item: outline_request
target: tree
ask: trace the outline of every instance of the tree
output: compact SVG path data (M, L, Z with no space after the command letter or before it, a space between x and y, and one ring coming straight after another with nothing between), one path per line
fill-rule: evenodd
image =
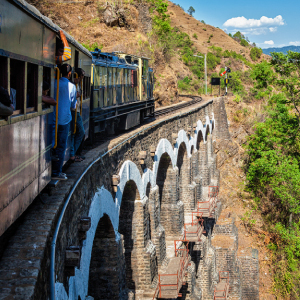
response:
M289 51L288 50L288 54L284 55L283 53L274 53L276 52L271 53L272 57L271 63L274 67L275 70L280 76L277 82L282 88L283 92L287 95L287 102L293 105L295 109L295 113L299 121L299 125L298 130L300 127L300 108L299 110L300 102L300 81L299 77L300 69L300 53Z
M191 5L188 10L188 12L192 17L193 13L195 13L195 10Z
M253 61L255 61L260 58L262 54L262 49L260 48L255 47L257 46L253 46L250 51L250 56Z

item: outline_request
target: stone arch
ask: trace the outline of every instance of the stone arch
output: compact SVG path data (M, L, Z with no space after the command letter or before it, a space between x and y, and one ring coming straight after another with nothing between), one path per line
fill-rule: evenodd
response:
M157 178L158 170L162 155L167 154L170 158L173 167L174 166L175 168L176 164L176 156L174 153L173 147L172 146L170 142L166 139L161 139L158 144L156 150L154 158L153 171L153 186L155 186Z
M97 227L93 243L89 273L88 295L92 296L95 300L104 299L118 299L123 290L125 289L124 266L123 256L116 242L116 238L114 229L108 215L104 214L100 220Z
M185 143L181 143L179 147L177 159L178 174L178 178L179 184L178 182L179 194L179 201L183 202L185 207L185 211L191 210L190 209L194 206L189 202L193 202L193 198L192 200L189 192L191 181L190 159L188 158L188 154Z
M173 163L169 154L165 152L161 155L157 171L156 183L159 189L160 218L160 222L164 228L167 236L170 235L179 233L182 226L183 216L183 205L179 206L178 187L178 168L176 167L173 168Z
M139 191L136 184L133 180L129 180L124 187L120 209L119 218L119 226L118 230L122 237L125 257L125 269L126 287L134 292L141 287L141 273L139 269L142 265L142 257L144 246L144 222L143 209Z

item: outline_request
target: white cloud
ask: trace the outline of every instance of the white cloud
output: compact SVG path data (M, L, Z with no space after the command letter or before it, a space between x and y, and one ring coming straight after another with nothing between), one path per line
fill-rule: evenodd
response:
M251 35L255 35L255 36L259 35L266 34L269 32L269 28L265 27L260 27L262 28L256 28L238 29L239 28L230 29L229 32L233 34L239 31L244 35L246 36Z
M296 41L294 42L290 42L289 45L296 46L300 46L300 41Z
M272 40L268 41L265 41L264 44L269 45L274 45L274 41Z
M243 16L241 17L232 18L226 21L223 25L225 27L247 28L260 27L279 25L283 25L285 24L283 19L281 15L279 15L274 18L270 18L263 16L258 20L259 19L248 19Z
M276 32L277 31L277 27L271 27L269 28L270 32Z

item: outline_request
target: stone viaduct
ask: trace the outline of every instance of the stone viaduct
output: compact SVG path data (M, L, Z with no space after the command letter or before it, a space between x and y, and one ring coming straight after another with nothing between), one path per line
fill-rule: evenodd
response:
M190 217L198 201L208 199L208 185L219 186L220 173L217 169L217 159L214 150L214 143L230 138L225 107L223 98L218 98L203 103L194 108L142 127L115 142L114 146L108 145L92 150L88 162L101 155L101 159L91 167L79 183L67 207L58 235L55 264L56 282L56 299L62 300L73 299L152 299L157 284L158 272L162 269L174 251L174 241L182 235L183 225ZM220 271L230 271L230 299L258 299L258 265L257 250L251 249L242 255L238 254L238 236L234 221L228 216L222 216L222 202L220 198L212 218L205 218L205 233L199 242L190 245L190 262L185 277L186 284L182 289L182 299L213 299L213 293ZM62 184L51 196L47 196L43 202L36 203L25 218L22 228L18 230L13 240L9 244L0 262L0 283L4 283L0 289L0 299L49 299L49 268L50 246L54 228L66 197L80 173L74 179ZM28 246L32 251L20 249L20 240ZM90 219L90 224L85 231L85 219L88 224ZM28 239L28 232L35 232ZM68 250L71 256L67 258ZM21 277L21 281L15 280Z

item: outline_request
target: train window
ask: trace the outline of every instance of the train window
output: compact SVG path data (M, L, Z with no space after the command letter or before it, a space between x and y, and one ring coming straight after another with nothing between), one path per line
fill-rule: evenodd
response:
M27 67L27 88L26 107L26 112L30 112L35 111L37 110L38 90L38 65L33 64L28 62Z
M76 70L79 66L79 51L75 50L75 68Z
M133 86L136 87L137 87L137 71L134 70L133 73Z
M107 68L103 67L103 71L104 77L103 76L104 82L104 86L107 87Z
M83 99L86 99L90 97L90 77L84 77L83 80Z
M116 85L116 68L113 68L113 85Z
M94 89L98 89L100 85L100 74L101 70L99 66L98 68L97 65L94 69Z
M99 67L100 79L100 86L103 87L103 76L104 78L103 68L101 67Z
M90 98L90 91L91 93L90 84L90 79L92 78L88 77L87 78L87 88L86 86L87 90L87 98Z
M110 67L108 70L108 77L109 75L108 80L109 78L108 83L109 88L112 84L112 72Z
M51 90L51 68L47 67L44 66L43 69L43 82L47 82L49 84L50 88L50 90L48 92L47 96L51 96L50 92ZM50 107L51 106L43 102L42 103L42 109L45 109Z
M25 74L25 62L12 59L10 61L10 91L11 99L15 108L15 110L14 114L19 114L23 113L24 105L24 96Z
M7 89L8 83L8 70L7 66L8 62L7 61L7 57L0 56L0 86L6 89Z
M127 85L127 69L124 69L124 85Z

